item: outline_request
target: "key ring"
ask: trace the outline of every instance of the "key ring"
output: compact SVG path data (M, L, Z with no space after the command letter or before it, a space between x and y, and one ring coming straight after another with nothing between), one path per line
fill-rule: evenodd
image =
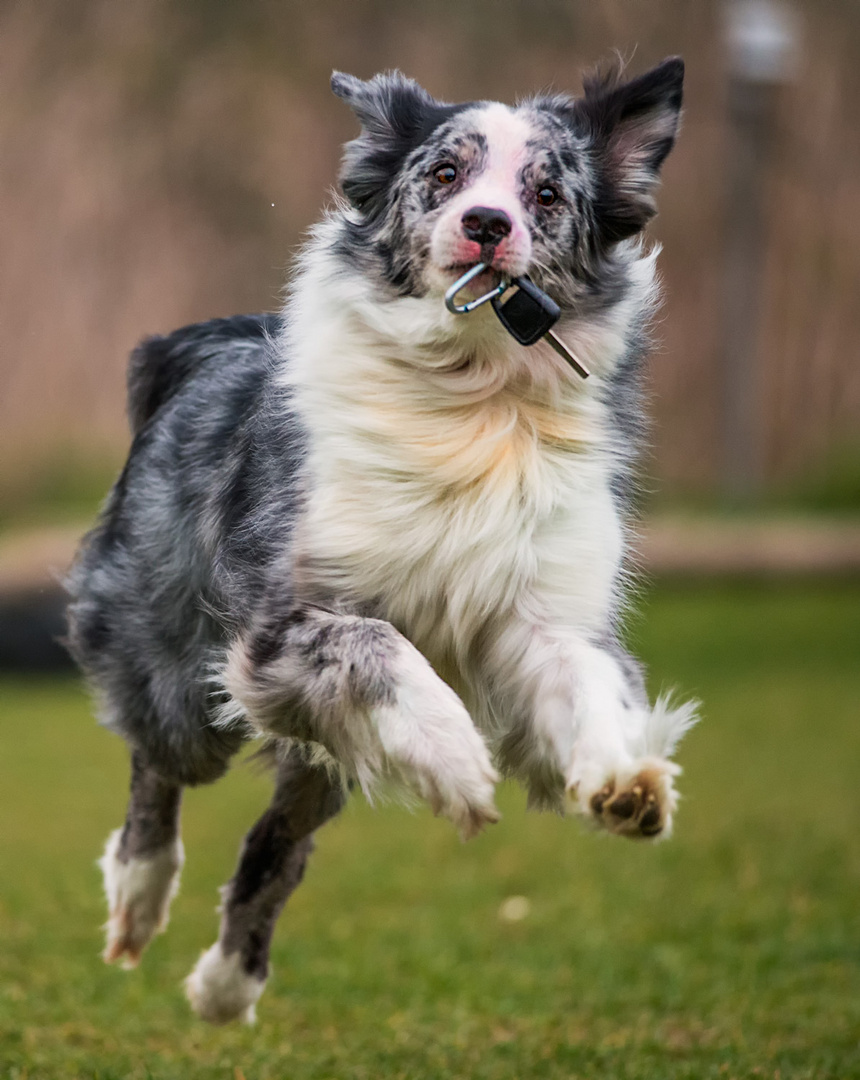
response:
M511 282L504 277L495 288L478 298L461 305L455 303L457 295L475 278L488 268L488 264L478 262L463 275L445 292L445 304L448 310L454 314L468 313L487 302L499 297L511 287Z

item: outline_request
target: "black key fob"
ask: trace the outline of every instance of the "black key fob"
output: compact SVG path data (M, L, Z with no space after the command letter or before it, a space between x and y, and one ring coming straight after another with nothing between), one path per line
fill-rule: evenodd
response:
M550 297L531 282L528 278L524 276L512 279L511 284L517 286L517 291L507 299L497 298L492 299L492 306L503 325L520 344L527 346L532 345L545 336L560 317L560 308Z

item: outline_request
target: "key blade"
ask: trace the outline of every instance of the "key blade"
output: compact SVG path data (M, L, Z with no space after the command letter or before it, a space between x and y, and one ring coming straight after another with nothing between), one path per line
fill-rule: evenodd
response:
M551 329L545 334L544 338L552 347L577 373L584 380L590 376L590 371L561 340Z

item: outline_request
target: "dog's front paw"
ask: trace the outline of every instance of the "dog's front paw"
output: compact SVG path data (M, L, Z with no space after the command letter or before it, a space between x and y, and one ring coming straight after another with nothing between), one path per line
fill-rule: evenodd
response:
M432 701L426 700L413 711L404 708L402 700L395 709L378 710L376 718L391 768L409 788L429 804L435 815L448 818L457 828L463 838L469 839L500 818L494 803L494 788L499 778L492 764L486 747L463 706L446 686L447 693Z
M672 817L677 805L677 797L672 780L680 771L678 766L664 759L648 758L635 763L630 768L606 777L597 785L580 780L567 788L568 801L597 825L613 833L636 839L653 839L671 833Z
M500 815L494 804L494 785L500 779L487 758L469 763L470 767L461 769L454 775L441 772L437 769L423 769L417 777L416 785L427 800L436 815L448 818L457 828L462 838L466 840L478 835L485 826L498 822Z
M410 646L400 657L396 702L375 710L375 723L390 767L411 789L428 802L435 813L452 821L466 840L500 818L494 804L494 788L499 779L484 741L459 697L433 670L425 658Z

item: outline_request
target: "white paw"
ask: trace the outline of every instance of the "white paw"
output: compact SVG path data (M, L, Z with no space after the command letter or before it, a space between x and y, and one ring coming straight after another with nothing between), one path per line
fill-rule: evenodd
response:
M185 981L186 994L193 1009L199 1017L213 1024L220 1025L239 1018L250 1025L256 1021L255 1006L265 987L267 981L247 974L242 968L240 955L238 951L225 956L218 941L202 954L195 967Z
M605 770L599 773L592 769L583 771L578 778L569 783L566 791L568 806L585 815L594 823L616 834L639 839L651 839L670 835L673 815L677 805L677 798L672 779L682 771L675 763L657 757L645 757L617 770Z
M494 804L494 788L499 778L492 764L487 747L458 696L438 677L424 657L410 645L400 656L397 698L395 704L374 709L374 721L388 761L407 784L432 806L433 812L452 820L465 839L475 835L485 826L500 819Z
M104 854L98 864L103 872L109 915L105 929L107 937L103 958L108 964L119 960L125 969L136 967L144 949L155 934L164 930L168 921L169 905L178 890L180 873L184 860L184 850L180 839L145 858L133 858L124 863L118 857L122 828L110 834Z

